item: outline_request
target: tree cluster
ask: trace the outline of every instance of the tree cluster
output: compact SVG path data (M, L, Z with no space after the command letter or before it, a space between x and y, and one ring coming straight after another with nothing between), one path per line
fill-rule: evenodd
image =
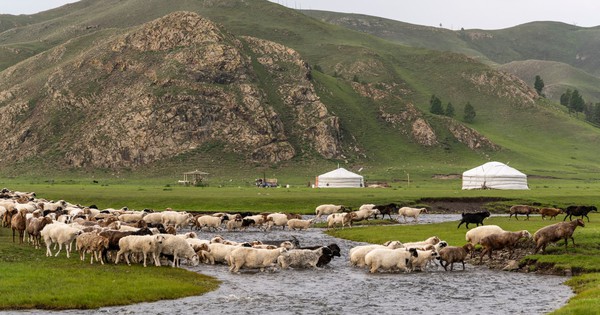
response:
M449 101L444 109L441 99L435 95L432 95L430 101L430 113L437 115L443 115L449 117L455 117L455 110L453 104ZM474 107L468 101L465 105L463 113L463 121L470 123L474 121L476 115Z
M573 90L567 89L566 92L561 95L560 99L560 103L568 108L569 112L570 113L576 112L574 113L584 112L586 120L596 125L600 125L600 103L593 104L591 103L586 103L585 101L577 89Z
M576 113L585 111L585 102L583 98L577 89L573 90L567 89L565 93L560 96L560 103L568 108L569 113L575 112Z

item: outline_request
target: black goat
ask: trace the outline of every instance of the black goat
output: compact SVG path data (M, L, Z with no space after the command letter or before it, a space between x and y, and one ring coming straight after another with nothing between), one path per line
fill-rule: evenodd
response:
M483 212L469 213L462 213L462 218L460 222L457 227L457 230L464 223L466 223L466 228L468 229L469 222L470 223L474 223L478 226L480 225L478 224L484 225L483 222L484 219L490 216L490 213L487 211L481 211Z
M589 223L591 221L590 220L588 216L588 213L592 211L596 211L597 213L597 207L595 206L578 206L572 205L567 207L565 211L566 215L563 220L564 222L568 216L571 222L573 216L581 216L581 220L585 216L588 220Z
M396 214L398 211L399 207L398 205L394 203L389 203L391 204L381 205L377 205L372 209L377 209L382 216L382 218L385 218L385 215L388 215L391 221L392 217L391 215L392 213ZM375 219L377 219L377 212L375 215Z

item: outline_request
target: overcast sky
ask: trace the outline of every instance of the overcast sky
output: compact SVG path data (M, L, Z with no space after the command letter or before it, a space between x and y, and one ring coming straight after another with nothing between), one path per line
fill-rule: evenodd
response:
M352 13L359 13L383 17L410 23L429 26L442 26L449 29L471 29L475 28L484 29L498 29L510 27L533 21L558 21L585 27L600 26L600 1L596 0L457 0L450 1L446 0L269 0L292 8L321 10ZM0 0L0 14L32 14L62 5L67 3L76 2L75 0Z

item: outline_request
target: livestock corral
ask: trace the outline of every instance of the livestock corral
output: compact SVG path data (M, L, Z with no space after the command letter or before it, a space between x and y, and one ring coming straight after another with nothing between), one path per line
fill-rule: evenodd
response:
M399 304L389 294L403 288L412 302L408 313L439 312L449 313L446 306L431 302L431 297L453 303L460 314L479 314L483 307L508 314L516 312L543 313L563 305L570 294L570 288L559 285L565 278L493 271L483 266L468 264L476 246L481 247L480 263L486 254L489 260L493 260L493 251L508 250L510 259L514 247L527 247L527 239L533 244L531 233L524 231L484 230L482 226L471 229L462 244L452 244L434 235L424 239L392 239L380 244L365 244L334 238L323 233L323 229L313 227L326 214L329 229L351 227L353 222L365 220L383 214L375 205L365 205L357 211L343 212L344 206L329 205L315 208L315 217L281 213L215 213L200 215L168 209L163 211L120 209L98 209L94 207L84 207L61 200L56 202L40 199L34 195L4 190L0 206L3 225L12 228L14 242L40 246L43 240L46 256L59 256L63 250L68 258L74 243L80 259L90 263L137 263L152 268L164 265L180 267L214 276L224 281L221 288L200 298L185 298L182 306L170 301L113 308L117 311L130 310L138 312L176 309L184 313L198 306L208 312L229 313L221 308L235 301L247 312L278 313L294 308L308 312L345 313L372 311L395 313ZM535 232L536 250L544 250L548 243L571 239L576 226L584 226L582 219L550 227ZM425 208L405 208L394 206L397 222L407 222L406 217L413 217L411 224L434 222L437 215L428 215ZM438 216L443 220L459 221L460 215ZM362 303L339 303L349 299L362 299ZM230 313L237 313L240 308L232 308ZM511 296L520 296L516 304ZM486 277L489 281L472 281ZM371 297L364 301L365 291ZM462 268L455 268L454 263L460 263Z

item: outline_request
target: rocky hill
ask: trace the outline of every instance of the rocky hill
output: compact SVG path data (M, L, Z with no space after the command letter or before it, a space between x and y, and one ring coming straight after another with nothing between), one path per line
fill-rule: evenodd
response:
M2 73L0 78L4 86L18 82L23 73L33 72L40 63L48 66L47 76L35 90L21 88L20 84L11 85L0 94L0 103L4 104L0 121L0 131L7 136L0 145L6 160L19 160L37 156L62 155L67 166L109 168L142 165L192 150L209 141L222 141L227 149L244 154L250 159L270 163L292 159L298 152L291 142L303 144L326 159L337 158L341 154L338 118L330 114L315 92L310 77L309 66L296 51L280 44L252 37L236 37L196 13L176 12L98 44L65 63L60 63L63 54L70 48L68 44L58 46ZM279 100L292 124L284 126L280 115L269 102L274 98ZM267 79L272 85L265 91L262 81ZM31 94L37 95L32 102Z

